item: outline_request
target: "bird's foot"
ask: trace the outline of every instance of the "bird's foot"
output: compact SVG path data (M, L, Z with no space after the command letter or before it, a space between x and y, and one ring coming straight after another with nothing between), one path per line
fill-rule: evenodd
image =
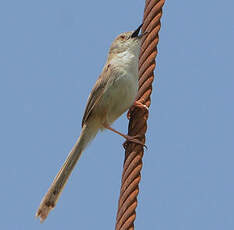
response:
M138 108L142 110L147 113L148 113L148 109L150 109L145 105L139 101L135 101L131 108L129 109L127 114L127 118L130 119L131 115L131 114L135 108Z
M128 145L128 144L133 143L141 145L147 149L147 147L144 143L144 142L139 140L138 138L142 138L143 135L137 135L133 136L125 135L125 137L126 141L123 143L123 147L126 149Z
M137 138L142 137L142 135L140 135L130 136L122 133L109 126L105 124L104 125L105 128L110 130L121 136L125 138L126 140L123 145L124 147L128 145L128 143L132 142L133 143L141 145L147 148L145 144Z

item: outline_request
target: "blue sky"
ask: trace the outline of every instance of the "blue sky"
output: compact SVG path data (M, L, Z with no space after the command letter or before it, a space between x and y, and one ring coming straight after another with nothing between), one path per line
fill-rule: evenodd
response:
M118 33L135 29L142 21L144 1L106 1L65 1L51 0L31 1L2 0L0 4L0 98L1 112L0 127L1 149L0 229L10 230L43 229L114 229L124 153L122 146L124 139L108 131L100 133L84 153L73 173L55 209L42 225L34 217L38 205L79 134L82 117L88 95L103 67L110 44ZM229 230L234 229L234 182L234 140L234 70L233 54L234 28L233 1L189 1L166 1L160 34L159 53L157 60L147 136L148 149L145 153L137 212L136 229L185 230L222 229ZM127 120L124 114L113 126L120 131L127 132Z

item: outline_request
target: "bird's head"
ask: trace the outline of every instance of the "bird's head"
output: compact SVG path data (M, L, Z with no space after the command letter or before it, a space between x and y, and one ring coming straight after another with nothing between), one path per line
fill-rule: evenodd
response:
M117 36L111 45L109 52L109 55L113 55L120 54L126 52L131 52L132 54L139 55L142 37L146 33L140 34L139 33L142 26L141 24L135 31L121 33L121 34Z

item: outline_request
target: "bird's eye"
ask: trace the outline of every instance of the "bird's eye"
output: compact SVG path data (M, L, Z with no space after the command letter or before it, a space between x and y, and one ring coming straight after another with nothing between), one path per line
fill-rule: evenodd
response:
M120 37L122 40L126 38L124 37L126 36L122 35Z

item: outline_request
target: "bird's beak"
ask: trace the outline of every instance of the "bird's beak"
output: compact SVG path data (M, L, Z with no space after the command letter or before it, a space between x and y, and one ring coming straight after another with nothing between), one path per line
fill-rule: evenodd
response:
M132 33L131 38L138 37L139 32L142 26L142 24Z

